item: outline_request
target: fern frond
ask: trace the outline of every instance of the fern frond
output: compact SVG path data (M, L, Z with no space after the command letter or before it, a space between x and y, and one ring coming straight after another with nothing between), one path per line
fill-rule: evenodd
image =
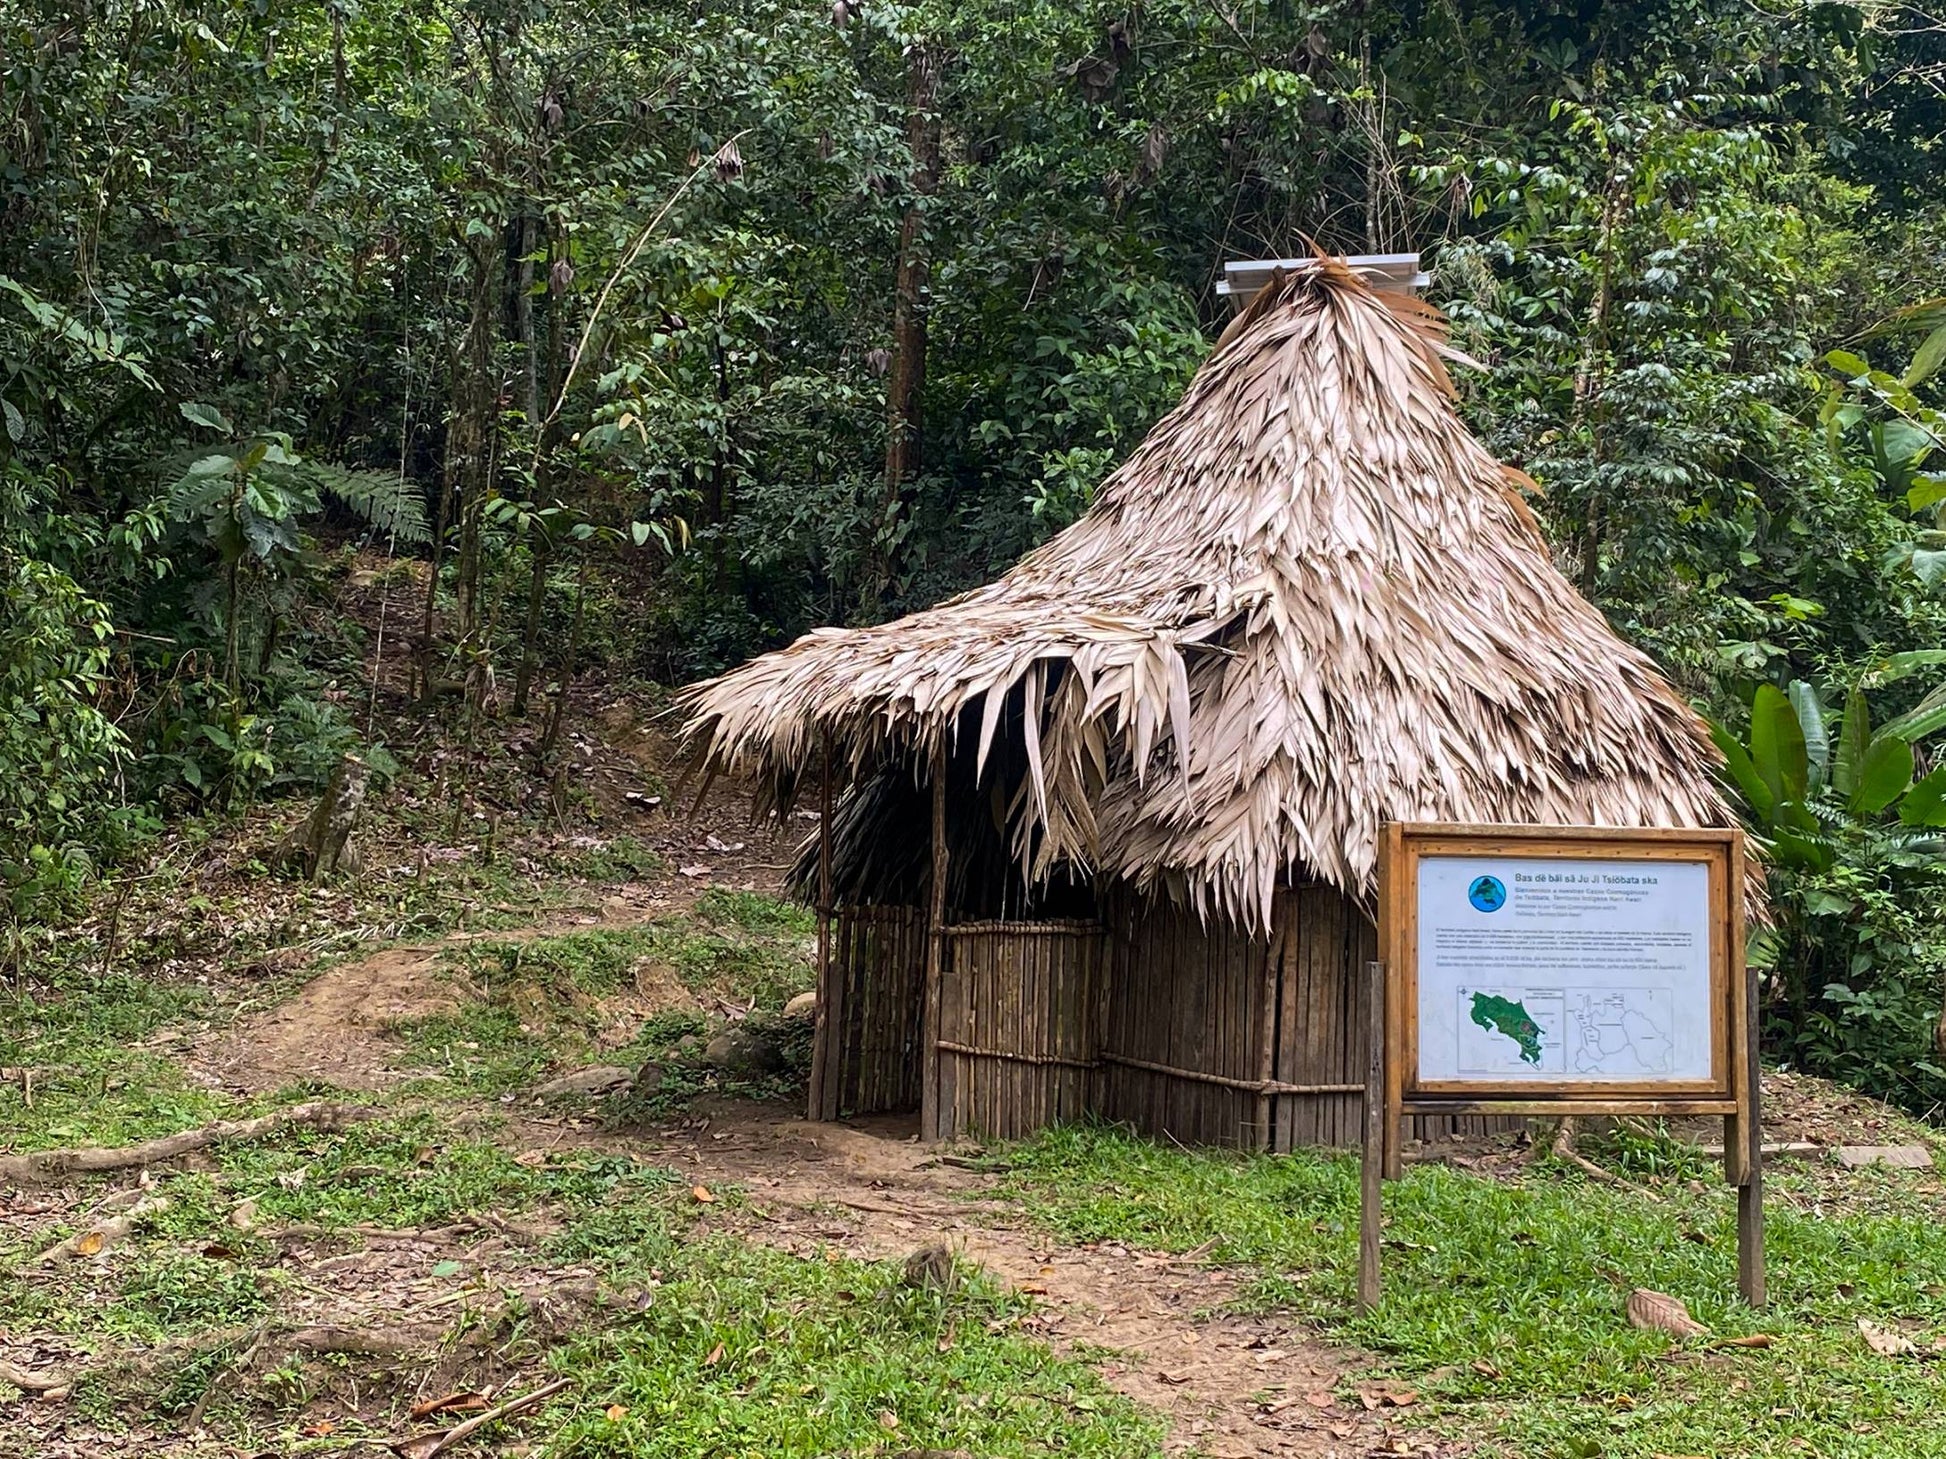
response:
M380 533L398 543L416 545L428 542L431 536L423 490L415 480L384 471L354 470L308 461L298 468L318 489L328 493Z

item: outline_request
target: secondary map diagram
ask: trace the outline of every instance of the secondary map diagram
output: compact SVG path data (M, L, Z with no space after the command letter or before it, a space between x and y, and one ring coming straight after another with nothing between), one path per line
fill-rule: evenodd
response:
M1466 1076L1507 1076L1582 1075L1594 1078L1667 1075L1671 1072L1674 995L1670 988L1460 987L1457 1025L1459 1072Z

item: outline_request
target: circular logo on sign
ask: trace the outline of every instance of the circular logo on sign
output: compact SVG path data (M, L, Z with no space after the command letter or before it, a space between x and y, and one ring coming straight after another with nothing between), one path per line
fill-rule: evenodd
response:
M1506 890L1500 879L1490 876L1480 876L1473 881L1468 890L1468 900L1476 910L1487 913L1498 911L1506 902Z

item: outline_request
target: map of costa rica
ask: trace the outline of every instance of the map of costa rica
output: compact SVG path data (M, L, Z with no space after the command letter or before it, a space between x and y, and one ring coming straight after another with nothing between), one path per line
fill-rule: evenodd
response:
M1544 1031L1529 1013L1522 1002L1485 992L1474 992L1472 996L1471 1019L1477 1025L1490 1031L1498 1031L1514 1041L1519 1048L1521 1062L1538 1066L1541 1060Z

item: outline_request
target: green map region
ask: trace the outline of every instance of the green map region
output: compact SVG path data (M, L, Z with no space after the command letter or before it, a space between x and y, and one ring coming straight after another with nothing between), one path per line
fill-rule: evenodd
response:
M1522 1003L1491 994L1476 992L1472 996L1471 1020L1485 1030L1497 1030L1511 1039L1519 1046L1521 1060L1536 1066L1541 1060L1542 1030L1529 1014Z

